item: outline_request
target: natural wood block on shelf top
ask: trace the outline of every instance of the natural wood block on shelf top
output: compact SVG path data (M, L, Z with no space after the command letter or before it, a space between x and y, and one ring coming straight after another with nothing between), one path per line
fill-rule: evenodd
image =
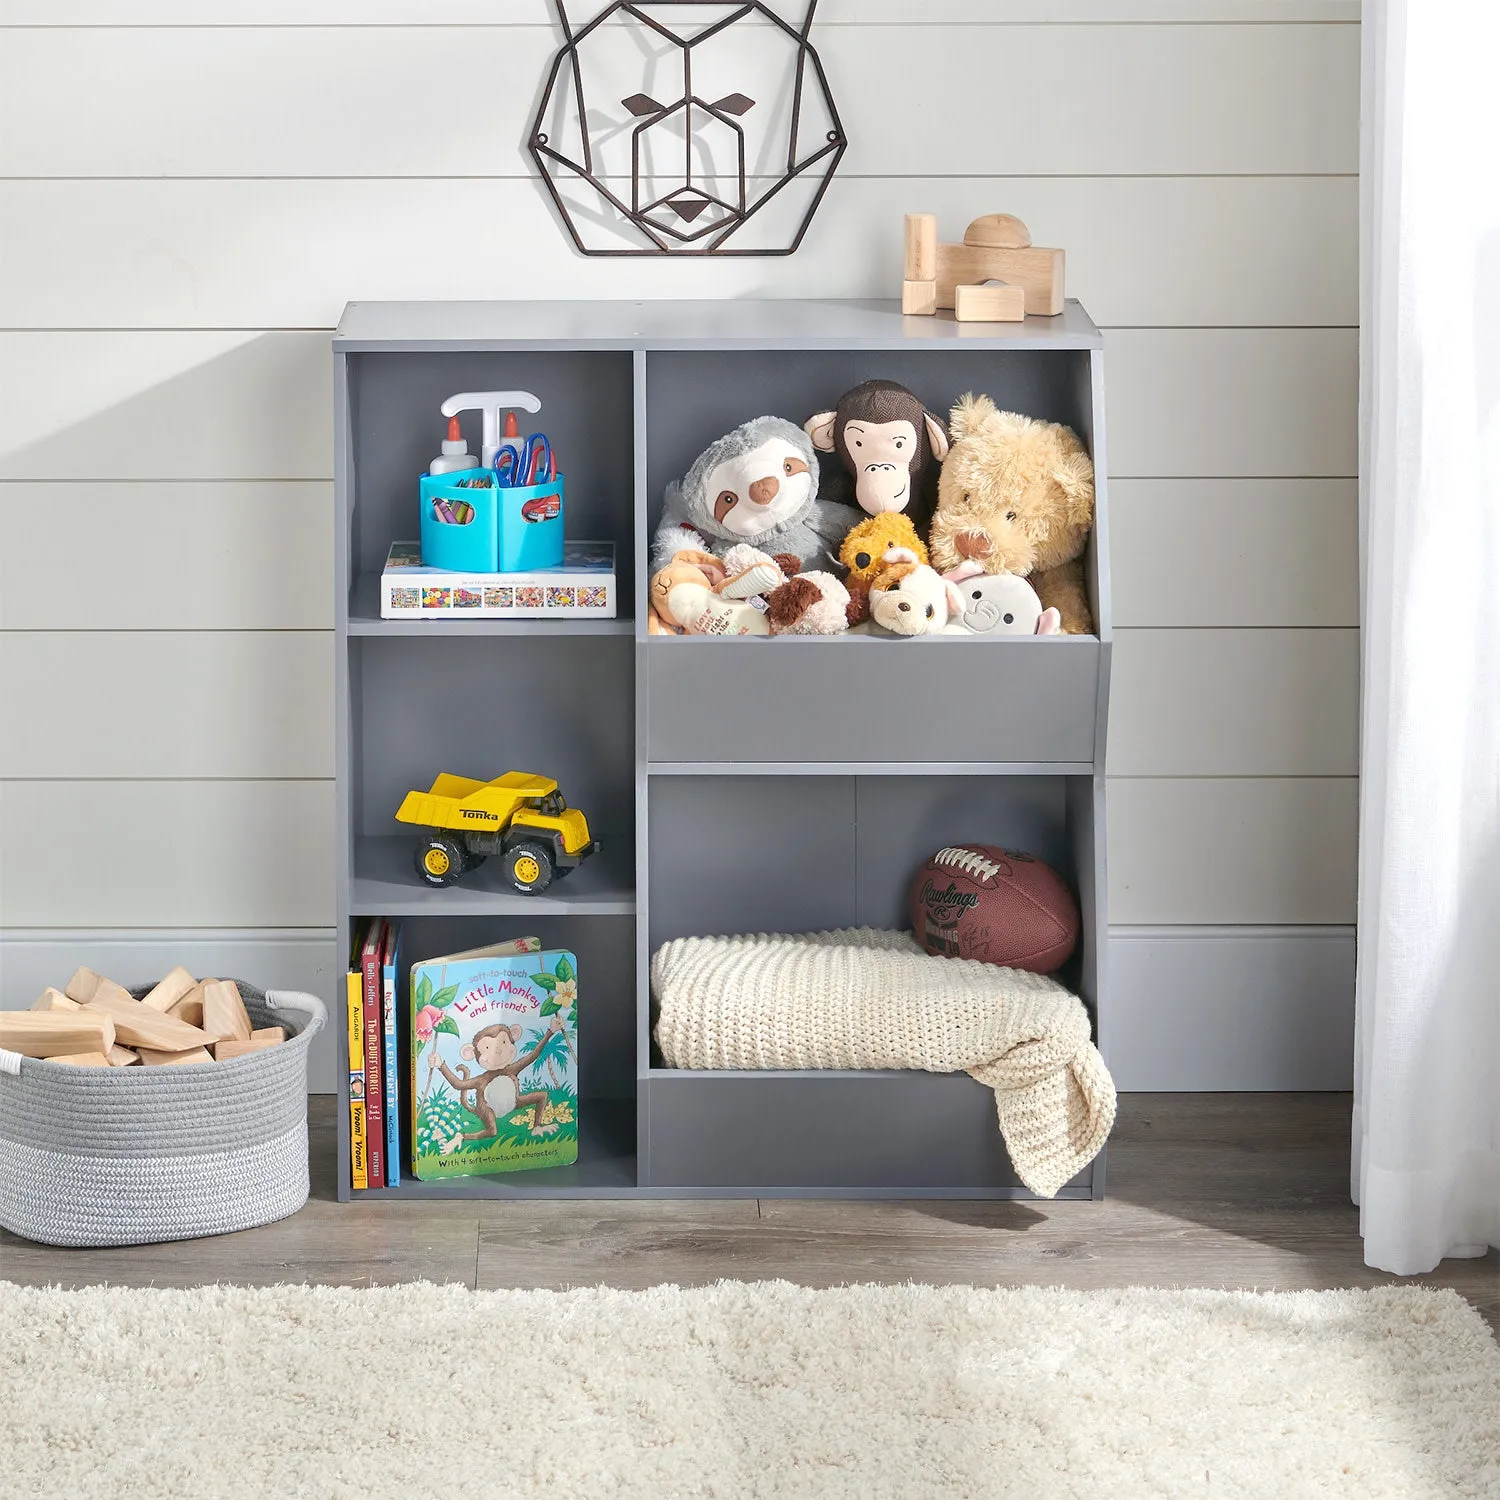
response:
M933 280L904 280L902 292L902 315L915 316L931 315L937 311L937 283Z
M210 1052L203 1047L179 1051L159 1051L143 1047L139 1049L141 1063L146 1066L161 1066L212 1062L213 1058Z
M173 969L147 994L142 999L142 1003L153 1009L163 1013L169 1013L179 1001L196 987L197 981L185 968L178 966Z
M32 1011L75 1013L82 1009L81 1005L49 985L32 1005Z
M90 1052L106 1054L115 1043L116 1031L112 1018L106 1013L81 1010L75 1013L31 1010L20 1012L0 1011L0 1048L32 1058L41 1058Z
M202 1029L216 1041L236 1040L249 1041L253 1027L237 987L233 981L218 980L207 983L203 992L203 1012Z
M906 214L904 222L904 279L918 282L933 281L937 274L937 220L935 214Z
M163 1014L148 1007L126 994L122 999L109 992L102 992L85 1007L85 1013L105 1014L112 1018L119 1040L127 1046L149 1048L160 1051L183 1051L202 1047L211 1039L205 1031L173 1016Z
M963 244L973 247L1017 249L1030 247L1032 243L1030 231L1026 224L1014 215L1002 213L981 216L970 223L963 236Z
M107 1068L111 1066L109 1058L100 1052L81 1052L54 1056L48 1060L57 1063L84 1067Z
M1025 299L1023 290L1018 285L998 284L960 285L955 290L955 319L961 322L1021 322L1025 316Z
M86 1005L102 996L129 1001L132 1005L137 1003L125 988L85 967L81 966L75 970L65 989L65 995L81 1005Z
M1065 300L1065 257L1063 249L1031 246L1013 249L944 244L940 249L937 279L937 299L939 308L953 308L955 288L961 284L978 284L994 278L1021 287L1025 295L1025 313L1032 315L1054 316L1063 312Z

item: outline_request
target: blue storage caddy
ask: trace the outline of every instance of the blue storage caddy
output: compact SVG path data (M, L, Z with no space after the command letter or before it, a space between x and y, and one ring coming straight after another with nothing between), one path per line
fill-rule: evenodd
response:
M564 477L561 473L544 483L510 489L492 483L484 488L460 487L459 480L494 474L479 467L442 475L422 475L420 481L420 536L423 565L456 572L484 573L537 571L561 566L563 558L564 524ZM466 524L449 524L437 517L434 500L469 503L474 513Z

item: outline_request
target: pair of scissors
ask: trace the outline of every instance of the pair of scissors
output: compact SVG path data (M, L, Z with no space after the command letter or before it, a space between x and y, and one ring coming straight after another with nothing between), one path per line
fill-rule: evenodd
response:
M502 446L495 455L494 466L498 484L503 487L525 487L554 478L552 455L549 442L544 433L533 433L527 437L519 452L510 446Z

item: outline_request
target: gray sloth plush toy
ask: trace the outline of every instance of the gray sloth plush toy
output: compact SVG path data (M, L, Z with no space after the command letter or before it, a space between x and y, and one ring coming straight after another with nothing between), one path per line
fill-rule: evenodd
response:
M680 549L706 550L721 558L734 546L745 542L769 554L794 554L804 570L828 567L849 529L864 517L854 507L818 499L818 458L810 437L794 423L777 417L763 416L746 423L714 442L697 458L682 481L668 485L662 518L653 545L653 567L663 567Z

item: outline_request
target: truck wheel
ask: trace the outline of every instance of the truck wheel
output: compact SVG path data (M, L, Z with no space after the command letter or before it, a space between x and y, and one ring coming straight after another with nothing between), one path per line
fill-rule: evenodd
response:
M514 845L505 852L507 876L516 890L523 894L539 894L551 884L554 872L550 851L539 842L525 841Z
M465 850L457 840L442 834L434 834L419 844L414 852L414 862L417 873L427 885L440 888L454 884L465 871Z

